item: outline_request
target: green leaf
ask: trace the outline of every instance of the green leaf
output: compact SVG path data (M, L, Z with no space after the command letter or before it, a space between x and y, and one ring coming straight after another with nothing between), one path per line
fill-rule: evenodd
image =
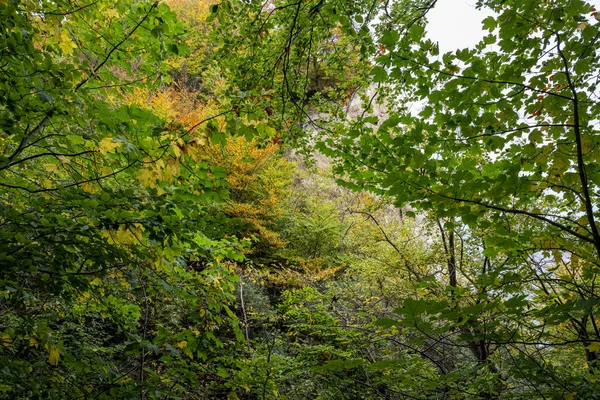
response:
M401 325L402 324L398 321L387 318L378 318L374 323L375 325L379 327L388 329L397 326Z
M386 30L383 34L381 39L381 43L384 45L389 49L393 49L400 38L400 34L395 30Z
M385 82L385 81L387 77L387 72L384 68L379 66L375 66L371 71L371 75L373 76L373 81L377 83L378 82Z
M497 20L492 16L487 16L482 22L482 28L491 32L497 27Z
M218 376L222 378L228 378L229 376L229 374L226 369L222 368L218 368L217 371L217 376Z

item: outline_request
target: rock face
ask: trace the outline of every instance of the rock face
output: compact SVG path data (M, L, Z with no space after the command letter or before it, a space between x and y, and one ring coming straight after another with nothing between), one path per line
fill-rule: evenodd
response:
M377 116L381 122L387 118L387 112L388 108L387 104L381 102L378 98L378 87L372 85L363 92L364 97L368 100L366 102L358 95L354 95L346 108L346 115L348 120L350 121L364 113L366 108L370 105L371 109L365 116Z
M285 155L287 159L297 162L300 168L305 171L302 177L298 177L294 185L296 190L317 190L317 180L329 180L330 189L328 190L330 198L351 195L349 189L342 188L336 184L335 180L328 171L332 160L313 148L308 161L293 149L287 148ZM381 124L388 116L388 105L378 99L378 87L372 85L359 96L355 92L345 109L346 119L348 123L359 117L376 116ZM310 138L309 146L313 147L317 138L327 134L322 128L320 122L325 122L330 119L330 115L325 113L315 113L309 113L308 121L303 125ZM402 219L407 211L414 211L409 205L405 206L401 209L390 205L385 207L384 214L385 218L392 220ZM424 215L417 216L418 226L424 226L423 221ZM311 173L311 168L317 169Z
M373 85L361 92L356 91L349 100L345 110L346 120L349 124L358 117L376 116L381 123L388 117L388 106L378 98L378 87ZM314 147L317 136L321 137L326 134L322 128L320 122L327 122L330 118L330 114L314 112L308 112L308 120L304 125L304 130L308 132L309 140L309 147ZM328 168L331 160L318 151L314 150L311 154L310 164L320 170L324 170ZM286 150L286 158L302 163L302 158L292 149Z

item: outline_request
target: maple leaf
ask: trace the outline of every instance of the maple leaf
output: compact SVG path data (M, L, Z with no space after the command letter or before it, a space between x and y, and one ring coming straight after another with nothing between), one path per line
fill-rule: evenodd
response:
M600 350L600 342L595 342L586 347L591 352L595 352Z
M113 138L111 137L106 137L99 142L98 147L100 151L101 154L114 153L116 148L120 146L122 142L115 142Z
M50 163L44 165L46 170L47 171L53 173L59 173L59 170L58 165Z
M148 187L156 187L157 176L155 172L149 169L145 168L140 168L136 174L136 177L141 184Z
M63 51L63 53L67 55L71 55L76 47L74 43L71 39L66 31L62 31L59 40L58 44L59 48Z
M49 363L53 366L57 366L59 362L60 354L59 350L58 348L53 346L53 345L46 344L46 346L45 346L49 353L48 358Z

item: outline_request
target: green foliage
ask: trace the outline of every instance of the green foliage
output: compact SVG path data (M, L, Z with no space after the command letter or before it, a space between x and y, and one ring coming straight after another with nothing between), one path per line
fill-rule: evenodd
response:
M543 398L556 396L572 398L578 393L597 393L598 349L596 286L600 240L598 231L597 132L594 116L599 114L595 83L598 73L598 26L595 10L583 1L491 1L477 3L496 12L482 23L488 33L477 47L439 55L436 44L425 38L426 13L436 2L409 1L383 5L379 15L375 3L368 12L357 2L345 8L331 2L305 9L303 3L277 2L268 13L258 12L235 24L242 36L254 37L259 46L249 45L259 70L266 61L275 72L273 81L263 82L261 72L250 69L243 79L253 84L249 92L258 97L260 91L280 93L281 101L274 102L286 122L301 114L305 124L319 129L319 133L305 133L306 142L332 160L339 183L355 191L368 190L393 200L398 208L411 207L440 237L434 246L440 256L425 255L413 269L395 254L383 256L408 274L393 293L383 283L380 292L390 294L390 303L402 304L395 313L380 316L379 326L402 330L401 343L411 344L416 351L433 350L438 354L427 359L438 374L424 396L479 398ZM370 78L376 85L373 96L361 95L364 112L350 121L334 105L328 118L317 112L324 109L294 101L294 89L285 89L292 76L308 77L301 39L308 31L315 49L329 40L324 21L337 21L343 35L361 46L357 54L370 60ZM302 221L311 228L290 230L308 242L317 225ZM387 115L379 118L372 105L385 106ZM570 368L561 364L567 355L574 357ZM306 15L323 16L323 21L307 21ZM286 98L294 105L294 111L285 113ZM238 3L229 3L227 11L239 12ZM265 32L253 35L257 26L266 26ZM459 349L451 356L439 357L450 349ZM370 267L365 263L356 268L363 273ZM369 23L375 14L382 19Z
M291 258L296 257L303 260L308 260L318 258L333 258L328 263L333 263L336 255L340 253L340 244L347 225L341 222L342 216L340 202L335 200L340 196L335 191L335 187L331 189L332 180L315 174L309 174L305 171L298 171L294 191L287 204L286 212L281 221L282 238L288 242L287 248Z
M229 85L225 93L237 115L250 120L266 120L289 133L284 138L288 141L307 142L301 126L306 122L308 105L315 110L327 110L334 100L348 103L364 79L367 64L357 51L360 45L369 41L367 23L375 17L375 13L371 13L364 22L360 41L354 34L354 15L368 12L369 6L365 3L357 1L310 2L278 1L267 4L255 1L243 2L233 0L221 2L208 19L217 22L212 38L219 46L216 57L223 67L223 74Z
M440 55L437 44L426 38L427 14L436 1L226 1L216 4L171 0L184 24L163 2L93 2L0 0L0 309L0 397L14 399L119 398L445 399L598 398L600 361L597 279L600 245L598 197L600 193L596 83L600 66L597 12L583 1L481 0L477 4L496 13L482 22L487 34L476 47ZM309 171L281 155L282 140L330 165L334 173Z
M237 367L232 359L218 358L222 348L237 344L241 338L235 315L227 306L234 302L234 274L227 260L242 261L245 243L218 235L224 222L208 212L207 205L227 197L226 180L215 177L213 166L193 164L197 145L187 140L187 132L134 105L126 105L124 96L130 89L161 84L163 60L171 54L186 52L179 38L182 28L169 8L157 2L94 2L79 8L70 2L6 2L0 3L0 44L2 48L2 70L0 74L0 246L2 309L0 360L2 397L14 399L49 398L169 398L222 389L224 378L206 383L205 377Z
M409 204L437 219L447 261L447 290L430 289L431 280L419 285L425 298L405 298L397 322L382 319L382 325L410 327L417 336L449 337L465 345L482 365L490 365L489 376L514 378L510 386L500 381L470 395L475 396L497 396L502 392L523 394L522 380L535 387L526 396L546 396L564 384L566 393L597 391L589 387L584 375L596 373L596 353L590 342L598 339L594 283L600 246L597 224L596 154L593 149L597 134L592 115L597 115L592 82L598 71L597 23L586 22L592 7L582 2L479 2L499 13L483 22L490 34L474 49L463 49L438 57L429 55L435 44L422 37L423 25L417 22L400 37L383 30L381 42L388 45L396 42L393 50L378 56L371 72L373 79L389 85L388 103L401 99L403 106L390 110L389 117L380 120L358 119L350 124L332 121L331 135L318 143L317 148L338 161L336 172L352 187L363 187L394 198L398 206ZM542 370L555 375L550 365L560 349L578 354L577 369L563 370L557 384L528 375L532 365L522 364L528 356ZM417 115L407 106L416 101L423 105ZM540 343L548 350L539 353Z

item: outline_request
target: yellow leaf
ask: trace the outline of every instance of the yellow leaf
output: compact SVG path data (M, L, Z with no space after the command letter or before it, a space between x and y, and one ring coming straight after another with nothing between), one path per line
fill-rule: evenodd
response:
M173 177L179 176L180 172L180 165L178 160L176 159L170 159L167 164L163 171L162 175L161 180L166 181L171 181Z
M578 25L577 29L581 31L582 31L590 24L586 21Z
M60 155L62 156L58 156L58 158L61 164L69 164L70 162L70 161L67 157Z
M119 17L119 13L114 7L110 7L104 10L104 12L105 16L109 18L117 18Z
M595 352L600 350L600 342L595 342L586 347L591 352Z
M144 230L143 226L139 224L134 224L133 226L129 227L122 225L116 230L104 231L101 236L109 240L107 241L112 244L123 245L138 243L142 240L142 233Z
M102 281L99 277L95 277L90 283L90 285L95 286L96 286L100 285Z
M60 356L59 349L50 345L49 347L48 345L49 357L48 355L49 362L51 365L56 366L58 365Z
M46 171L53 173L59 173L59 170L58 165L49 163L44 165L46 166L45 167Z
M145 186L152 187L156 187L156 184L157 176L155 172L146 168L140 168L136 174L136 177L141 184Z
M569 393L565 395L564 394L564 399L567 400L574 400L576 397L577 393L576 392L573 392Z
M12 343L13 339L11 336L5 333L5 334L2 335L1 340L2 346L7 347Z
M122 144L119 142L114 142L114 140L112 137L108 137L103 139L99 142L99 149L102 154L113 153L114 153L116 148L120 146Z
M80 187L85 191L89 193L95 193L96 191L96 190L93 185L90 185L92 184L86 182L86 183L81 184Z
M174 155L175 155L177 158L181 156L181 150L177 144L176 144L172 146Z
M58 44L60 49L62 50L64 54L71 55L76 47L76 46L67 33L64 29L61 33Z
M31 337L30 339L29 337L29 345L32 347L38 348L39 344L39 343L35 338Z
M180 349L182 349L186 347L187 345L187 341L183 340L185 341L178 342L175 346Z

